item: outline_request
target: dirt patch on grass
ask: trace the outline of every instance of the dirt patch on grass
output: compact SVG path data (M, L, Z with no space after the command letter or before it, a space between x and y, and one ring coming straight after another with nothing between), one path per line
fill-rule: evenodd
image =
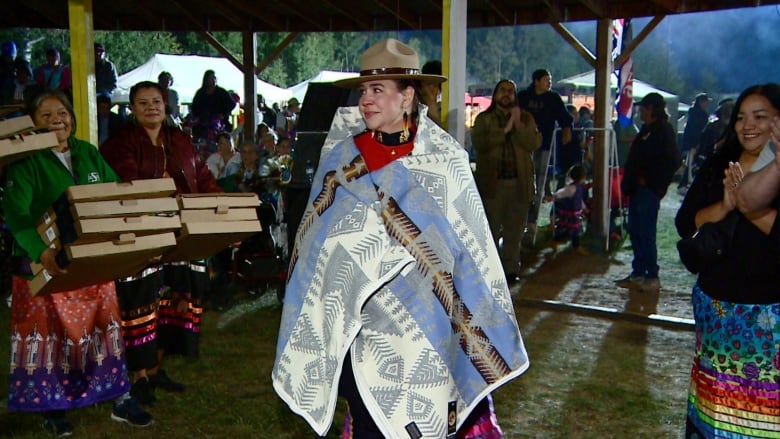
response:
M509 438L678 438L683 436L687 392L694 333L683 324L671 329L652 320L655 315L691 320L690 289L695 279L679 262L675 246L677 237L672 226L680 198L674 193L663 200L660 214L658 238L661 290L656 294L622 289L615 286L613 281L629 274L632 255L628 242L612 242L613 252L601 253L604 242L586 241L592 255L584 256L565 250L555 255L544 244L546 236L542 235L535 246L525 250L523 281L512 289L518 318L532 366L526 374L498 391L495 396L500 422ZM554 301L577 306L552 308L537 306L542 301ZM642 323L626 321L623 313L628 313ZM579 312L578 307L586 311L593 309L601 312Z

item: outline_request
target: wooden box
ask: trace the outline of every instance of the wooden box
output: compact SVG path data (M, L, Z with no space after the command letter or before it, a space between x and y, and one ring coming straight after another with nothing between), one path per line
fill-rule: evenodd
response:
M180 208L181 210L198 209L217 209L224 210L230 208L248 207L257 208L259 205L259 199L257 195L253 193L221 193L219 194L183 194L178 197Z
M79 237L79 241L83 238L96 238L109 239L113 237L117 237L124 233L135 233L137 236L178 230L181 226L178 215L165 216L159 215L139 215L141 216L119 217L111 217L81 218L76 220L74 226Z
M20 132L33 129L35 126L32 118L28 115L21 116L2 120L0 120L0 138L7 137Z
M15 161L22 159L39 151L51 148L58 145L56 134L47 132L47 133L24 135L20 135L14 138L9 138L0 140L0 166L4 166Z
M161 212L178 212L179 208L177 199L169 197L162 197L160 198L134 199L108 200L104 201L78 202L73 202L71 206L71 211L74 218L81 218L127 216L149 214Z
M67 197L71 204L80 201L99 201L106 200L150 198L168 197L175 193L176 189L173 179L169 178L163 178L159 179L137 180L134 181L119 183L103 183L71 186L66 190Z
M35 295L70 290L134 275L150 263L151 259L159 256L176 245L176 239L172 231L167 233L137 237L132 234L123 235L118 240L83 244L69 244L66 248L70 262L66 268L67 274L52 276L45 270L41 270L39 264L32 271L39 270L30 283L31 294Z
M182 223L181 233L177 238L176 247L164 254L162 260L164 262L171 262L203 259L214 255L234 243L239 242L261 231L260 221L256 220L208 222Z

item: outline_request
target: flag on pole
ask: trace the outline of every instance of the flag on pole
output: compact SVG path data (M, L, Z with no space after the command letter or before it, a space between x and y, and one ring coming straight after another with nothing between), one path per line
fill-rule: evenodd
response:
M615 66L615 74L617 78L617 90L616 109L619 122L623 127L629 126L632 120L633 104L633 79L634 75L632 58L630 55L622 65ZM621 54L624 47L628 45L632 38L632 33L630 19L617 19L613 21L613 49L612 53L613 61Z

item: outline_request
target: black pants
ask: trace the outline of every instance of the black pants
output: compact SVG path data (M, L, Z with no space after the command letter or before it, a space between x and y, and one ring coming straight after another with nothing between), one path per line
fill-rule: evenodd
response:
M345 398L348 404L352 425L352 439L384 439L384 437L375 423L372 418L361 398L357 388L351 363L351 356L347 353L342 371L339 384L338 392L341 397Z

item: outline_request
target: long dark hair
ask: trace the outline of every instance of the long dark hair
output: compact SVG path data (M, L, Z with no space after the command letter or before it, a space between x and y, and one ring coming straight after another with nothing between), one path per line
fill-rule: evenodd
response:
M206 80L209 75L214 76L216 76L214 70L210 70L210 69L205 71L202 79L202 83L201 87L202 89L206 87Z
M739 117L740 108L746 98L753 95L759 95L765 97L776 110L780 111L780 85L773 83L767 83L750 86L741 93L734 104L734 108L725 131L725 140L723 146L719 149L725 157L734 158L738 158L742 151L742 146L739 141L735 128L736 123Z
M496 109L496 95L499 88L502 84L507 83L511 84L514 89L513 93L516 97L517 91L517 87L515 82L509 79L500 79L495 86L491 96L491 103L485 112L490 112Z

